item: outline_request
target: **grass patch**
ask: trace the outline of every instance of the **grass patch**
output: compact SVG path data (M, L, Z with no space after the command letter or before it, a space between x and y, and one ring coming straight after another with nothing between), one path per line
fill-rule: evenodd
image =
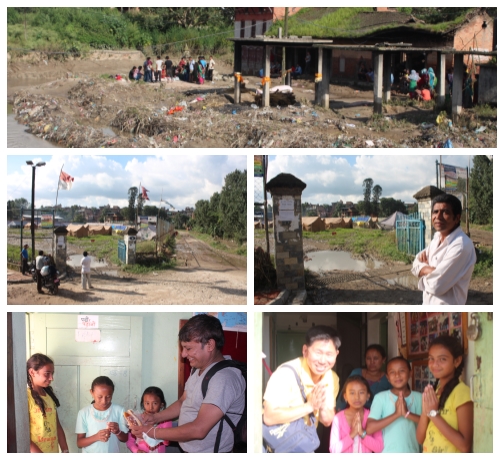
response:
M485 105L478 105L476 106L472 109L477 117L479 118L492 120L496 120L497 118L497 108L493 107L488 104L483 104Z
M158 271L166 270L175 268L176 264L176 260L171 258L156 258L158 259L153 259L149 262L145 261L140 264L130 265L126 265L121 267L123 271L134 274L146 274Z
M247 254L247 244L238 245L238 243L232 240L224 240L219 238L215 238L207 234L194 231L191 231L189 234L195 238L206 243L213 248L229 254L233 254L237 255L246 256Z
M480 247L475 268L474 266L473 276L480 277L489 278L493 276L493 250L488 248Z
M123 239L123 237L116 235L97 235L81 238L67 236L67 242L81 249L82 253L84 249L91 255L115 263L114 260L117 260L118 241ZM115 256L115 259L112 257Z
M476 230L480 230L484 231L493 232L493 224L489 224L483 225L475 224L469 223L470 229Z
M398 251L396 243L396 236L395 232L359 228L351 229L341 229L333 230L337 234L333 235L331 230L320 232L303 232L303 238L320 242L328 243L331 249L340 250L360 255L363 254L368 254L376 258L388 261L395 261L407 263L413 262L414 257ZM260 239L265 237L265 231L256 229L254 234L256 238Z
M7 261L9 262L16 263L20 263L20 257L21 249L18 245L7 244Z

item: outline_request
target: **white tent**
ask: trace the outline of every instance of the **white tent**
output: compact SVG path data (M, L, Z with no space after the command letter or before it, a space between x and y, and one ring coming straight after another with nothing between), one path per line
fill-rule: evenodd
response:
M404 214L400 212L396 212L392 214L392 215L385 219L379 222L379 226L384 230L392 230L396 228L396 221L398 218L398 216L404 216Z

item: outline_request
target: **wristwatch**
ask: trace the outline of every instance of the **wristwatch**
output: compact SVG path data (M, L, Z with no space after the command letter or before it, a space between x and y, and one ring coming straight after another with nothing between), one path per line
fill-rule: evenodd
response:
M439 411L433 410L432 410L426 415L430 418L435 418L439 413Z
M367 433L365 429L361 435L361 439L364 439L365 438L367 434Z

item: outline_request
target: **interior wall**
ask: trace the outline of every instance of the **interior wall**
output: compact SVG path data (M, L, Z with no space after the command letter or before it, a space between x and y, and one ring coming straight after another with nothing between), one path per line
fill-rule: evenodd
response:
M337 327L337 313L316 313L306 312L304 313L276 313L276 331L282 331L307 332L312 327L316 325L323 325L335 328Z
M183 319L188 319L192 317L192 313L180 313L170 312L166 313L142 312L122 312L118 313L88 312L81 312L77 314L94 315L104 314L118 316L143 317L142 375L142 390L150 386L157 386L163 390L167 404L168 405L178 400L177 390L178 362L178 343L179 321Z

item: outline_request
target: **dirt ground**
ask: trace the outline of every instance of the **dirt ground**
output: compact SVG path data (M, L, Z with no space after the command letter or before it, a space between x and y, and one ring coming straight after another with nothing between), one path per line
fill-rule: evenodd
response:
M422 293L417 288L417 280L411 273L411 266L398 262L384 261L384 265L377 269L368 269L363 273L341 270L316 273L309 271L306 276L306 285L307 295L306 304L311 305L422 305ZM474 277L470 283L467 305L493 305L493 278L484 278ZM477 244L488 247L493 247L493 232L478 230L471 230L471 239ZM304 254L331 249L328 243L304 238ZM265 247L265 238L255 238L255 247ZM274 239L270 233L270 253L274 254ZM371 254L364 254L363 258L371 258ZM293 304L293 298L288 300L288 304Z
M93 269L91 275L92 289L86 291L82 289L79 276L75 274L72 278L63 279L57 297L46 293L41 295L36 292L36 284L27 276L23 276L18 272L9 270L7 276L7 304L12 305L80 305L84 304L107 305L245 305L247 301L247 292L246 257L226 254L216 250L187 234L180 234L177 244L177 265L174 269L155 272L145 275L137 275L119 271L116 267L109 266L101 269Z
M436 113L421 106L385 105L385 114L376 120L372 119L373 93L370 88L345 85L330 85L330 110L325 110L314 105L314 81L304 79L293 82L296 104L264 109L252 109L255 90L260 87L260 78L245 76L246 88L242 95L242 105L234 106L232 68L227 65L216 66L221 80L201 86L183 82L152 84L129 83L127 79L119 81L101 76L121 74L126 78L132 65L141 65L144 58L137 52L124 52L116 54L96 53L91 59L62 62L33 59L30 63L10 62L7 67L8 100L14 103L15 117L37 136L64 147L147 148L168 147L172 148L204 146L210 148L233 147L267 147L280 148L295 147L342 148L439 147L450 139L455 147L497 147L497 128L496 115L488 120L476 120L473 112L466 112L461 122L451 128L436 127ZM169 115L167 111L176 106L183 110ZM475 131L482 125L487 129L478 135ZM282 84L273 78L272 86ZM405 97L393 95L404 102ZM424 128L423 123L431 124Z

